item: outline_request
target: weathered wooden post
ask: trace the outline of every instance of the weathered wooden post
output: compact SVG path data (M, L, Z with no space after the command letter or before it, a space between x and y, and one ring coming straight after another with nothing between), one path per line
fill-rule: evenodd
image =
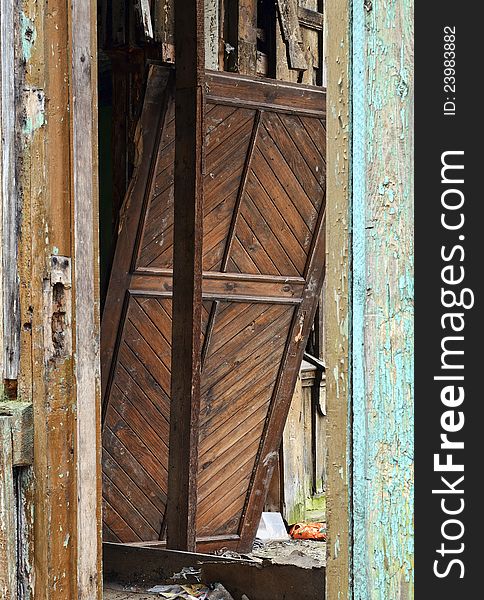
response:
M176 128L175 151L173 305L171 396L170 440L168 482L167 527L167 546L171 549L194 551L196 544L196 519L198 455L198 424L200 407L201 333L203 206L204 91L205 65L204 0L193 0L175 7L176 104L175 108Z

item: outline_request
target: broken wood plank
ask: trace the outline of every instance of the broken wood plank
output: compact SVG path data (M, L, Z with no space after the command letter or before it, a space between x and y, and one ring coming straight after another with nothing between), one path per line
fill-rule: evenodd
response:
M201 346L203 202L204 139L205 79L204 0L195 0L187 6L175 5L176 61L176 89L175 114L177 123L175 142L173 272L173 302L170 443L169 454L167 520L167 544L169 549L194 551L196 546L196 519L198 456L198 429L200 406Z
M300 25L317 31L323 31L324 19L323 13L307 8L300 6L298 8L298 19Z
M180 573L184 567L196 567L205 562L217 563L228 562L242 564L246 561L215 556L211 554L198 553L170 550L159 547L145 547L104 542L103 547L103 571L106 581L114 581L118 583L131 584L140 581L147 585L154 585L172 577L174 573Z
M219 56L219 0L205 0L205 63L206 69L214 70L218 70Z
M0 416L0 597L4 600L17 600L17 589L16 540L16 517L13 472L13 459L11 425L10 418Z
M325 600L325 567L302 568L298 566L287 564L273 564L266 560L262 564L245 562L241 563L220 562L206 563L202 564L202 581L209 583L220 582L229 592L235 600L242 600L244 595L251 600L267 600L272 599L297 600Z
M298 13L297 0L277 0L283 35L287 47L289 60L289 68L295 70L303 71L307 70L308 66L302 46L302 37L298 17Z

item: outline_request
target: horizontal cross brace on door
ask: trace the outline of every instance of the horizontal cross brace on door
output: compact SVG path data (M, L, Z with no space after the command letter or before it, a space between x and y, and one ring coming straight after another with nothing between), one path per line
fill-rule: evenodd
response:
M217 299L244 302L269 302L292 304L297 304L301 302L305 282L304 278L265 278L261 276L252 276L210 272L203 272L202 297L205 300ZM164 272L152 273L153 277L149 277L150 272L145 272L139 276L135 273L131 279L132 286L128 292L133 295L156 295L170 297L173 291L173 277L171 272L167 270Z

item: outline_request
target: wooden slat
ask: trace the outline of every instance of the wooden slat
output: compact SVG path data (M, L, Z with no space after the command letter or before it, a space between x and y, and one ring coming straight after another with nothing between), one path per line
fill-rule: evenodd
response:
M123 443L110 429L106 427L103 433L103 446L111 457L115 457L115 459L120 468L133 480L132 474L134 473L135 477L134 481L147 497L152 504L163 514L166 506L167 497L157 481L158 478L153 479L143 466L136 461L136 469L134 472L131 467L135 459Z
M304 6L298 6L298 18L300 25L318 31L323 31L324 17L323 13L303 7Z
M127 494L129 490L119 490L106 474L107 470L103 471L103 494L105 502L119 515L126 515L130 516L123 519L135 534L137 539L141 540L146 539L157 539L157 534L150 525L127 498Z
M306 190L299 182L291 169L286 167L287 164L282 151L278 148L264 128L260 135L259 149L269 167L277 178L279 183L293 201L295 206L312 232L317 215L317 209L313 203Z
M0 359L2 379L17 380L20 356L20 326L19 289L17 265L18 247L18 236L20 225L20 217L16 181L16 133L15 82L15 5L7 0L1 0L0 5L0 44L2 49L0 53L0 88L1 92L0 123L1 138L0 143L0 183L1 187L0 214L0 223L1 243L0 252L1 270L0 292L2 300L0 326L0 341L3 355Z
M306 251L308 247L311 236L310 224L301 208L294 205L291 198L278 180L277 176L273 172L261 151L257 150L255 155L255 159L253 165L253 171L257 179L257 183L261 186L278 210L283 219L288 223L302 248ZM258 195L254 193L254 199ZM310 207L310 215L312 211Z
M118 539L130 539L133 541L140 541L140 537L110 505L105 499L103 502L103 516L104 522Z
M265 302L269 299L274 302L292 304L300 301L302 290L302 285L296 281L281 284L277 279L273 282L254 279L250 280L243 278L239 279L211 278L203 277L203 299L220 299L229 298L235 301L246 301L251 300L261 302ZM155 277L153 272L149 277L139 274L132 277L131 283L130 294L135 295L161 295L170 296L173 288L173 280L171 276L163 273ZM212 272L214 276L219 274ZM245 275L251 274L246 271Z
M299 213L289 210L289 199L285 196L279 196L278 201L271 198L260 182L254 172L248 182L247 191L248 198L246 204L250 207L252 204L257 209L261 216L270 215L270 220L271 228L274 234L274 238L278 240L280 245L290 258L290 262L295 266L298 275L302 273L302 268L305 263L307 249L304 248L309 233L306 225L300 218ZM257 198L256 202L251 198Z
M176 66L176 110L174 236L172 361L169 466L169 492L167 510L167 548L194 552L196 548L196 523L198 452L198 423L200 407L201 331L202 275L203 196L205 81L204 0L195 0L188 5L175 4Z
M154 530L157 540L159 529L160 531L163 516L159 509L148 499L144 491L130 479L117 462L106 450L103 450L103 462L104 470L109 473L109 478L120 492L126 496L133 508L129 510L139 512Z
M289 68L296 70L306 70L308 66L302 47L302 39L298 17L298 0L277 0L277 4L279 9L279 15L284 39L286 43L289 59Z
M252 75L256 75L257 55L257 0L239 0L238 5L238 19L237 62L238 72L243 74Z
M227 425L235 415L240 414L241 419L247 409L250 413L252 411L250 401L253 397L267 388L272 387L275 381L277 373L273 374L267 371L267 366L271 364L267 359L266 362L261 361L261 367L256 370L252 371L251 383L240 391L240 401L226 406L205 403L201 415L201 423L200 434L201 446L205 447L205 440L220 428Z
M127 424L129 423L134 432L144 440L151 453L161 464L165 472L167 472L168 458L167 437L161 438L162 432L155 431L144 415L144 404L138 407L131 402L128 396L123 393L117 386L114 386L111 400L114 408Z
M309 166L305 158L308 151L308 139L309 135L303 127L292 131L293 135L289 135L284 125L283 116L272 114L267 117L265 121L265 127L269 135L284 157L284 159L301 185L304 189L314 205L319 208L324 192L324 171L320 168L319 164L322 160L319 160L314 172Z
M119 365L124 368L131 378L143 388L144 393L150 397L155 405L156 397L156 405L169 417L169 403L168 388L165 390L151 374L145 365L129 347L127 344L123 343L119 356Z
M100 460L101 456L100 365L97 333L99 329L98 217L97 150L97 71L95 63L97 4L91 1L74 3L70 6L69 37L71 56L70 74L71 78L68 86L70 97L66 110L70 112L71 124L70 135L72 182L72 234L75 296L74 301L74 312L77 325L75 331L74 373L76 396L76 423L74 452L76 457L76 529L75 544L77 596L78 600L91 600L102 595L99 574L101 567L101 506L100 497L101 483Z
M130 273L130 267L132 256L132 241L136 236L143 207L142 202L152 169L151 157L156 146L158 137L161 133L166 104L166 89L170 73L152 67L149 72L147 90L139 130L142 137L141 150L139 161L135 168L131 185L120 216L119 232L115 258L113 264L107 297L105 305L110 308L104 311L101 326L102 397L105 405L107 401L107 391L112 364L116 359L115 349L118 330L122 316L125 290L129 287Z
M212 517L211 513L214 511L221 512L221 508L228 505L234 497L237 498L247 492L248 484L250 480L250 475L253 469L255 458L254 454L249 451L243 454L238 462L238 469L234 472L233 470L227 479L223 481L223 487L230 490L231 495L236 485L237 487L235 494L231 499L229 495L222 495L218 492L222 487L222 483L218 481L212 490L206 490L205 496L199 500L199 511L197 516L198 524L201 533L206 526L210 527Z
M163 465L158 458L154 456L148 447L135 433L114 408L111 408L106 420L106 424L114 435L120 440L125 447L129 448L132 459L141 465L152 478L157 481L161 490L166 494L166 480L163 476ZM136 471L136 465L132 465L135 467L134 471Z
M295 113L324 118L326 113L326 97L325 90L316 88L314 86L294 85L284 82L278 82L227 73L208 72L207 77L207 101L216 102L221 104L269 110L291 114Z
M148 395L140 382L133 379L119 362L115 383L115 387L119 384L120 388L133 404L141 410L160 437L166 444L169 432L169 413L165 408L169 408L168 403L163 407L157 403Z
M130 321L126 323L124 334L126 344L130 349L138 358L142 362L146 369L165 391L170 389L170 372L158 356L156 352Z
M237 227L240 213L241 205L245 192L248 176L250 172L253 155L257 142L258 134L261 122L261 112L257 111L254 118L253 127L249 145L242 174L236 202L234 208L231 222L227 237L227 241L222 260L221 270L225 271L231 251L231 247Z
M277 400L277 413L272 412L269 418L272 427L266 427L260 446L260 457L251 483L252 489L267 489L263 482L270 481L283 431L284 426L298 372L298 367L302 359L307 338L313 322L317 305L317 301L314 296L314 291L320 289L323 277L325 256L325 213L322 209L318 218L317 229L311 247L310 257L305 274L307 282L302 303L298 308L294 315L285 351L280 366L279 376L275 389L273 399ZM265 495L250 494L245 509L244 531L241 540L241 546L248 545L253 539L257 529L260 516L265 500Z

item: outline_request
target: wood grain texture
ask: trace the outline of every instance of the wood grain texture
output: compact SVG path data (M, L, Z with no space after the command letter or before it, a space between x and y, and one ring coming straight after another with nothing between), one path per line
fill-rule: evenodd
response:
M200 405L202 283L202 264L205 140L205 42L204 35L205 23L204 0L196 0L187 6L175 5L176 70L175 79L175 156L174 179L172 334L171 399L167 518L167 548L175 550L196 551L196 532L198 445Z
M238 0L237 5L237 42L236 46L237 58L237 71L242 74L251 75L255 75L257 68L257 0Z
M290 69L303 71L307 70L308 65L304 55L303 47L298 14L298 0L277 0L282 33L287 49L288 59L288 66Z
M354 469L354 594L363 600L388 598L405 599L414 596L413 569L413 212L413 1L403 2L374 2L370 11L354 5L353 23L354 57L354 151L353 160L354 296L353 329L355 354L353 376L354 380L353 443ZM394 83L388 79L388 72L395 72Z
M301 86L298 109L288 105L296 95L293 87L246 78L207 73L208 97L205 114L205 145L203 257L200 316L197 338L203 349L198 458L197 547L216 548L222 544L241 549L250 547L264 502L272 455L277 449L302 350L309 331L324 268L325 158L324 93ZM159 515L149 520L151 527L161 518L160 539L165 537L171 514L165 514L166 498L146 498L150 503L131 514L113 479L126 485L134 499L137 468L147 472L156 485L170 496L172 484L167 478L166 448L172 453L174 396L172 392L175 360L188 383L186 354L172 357L172 295L177 285L172 273L174 206L173 197L174 121L172 81L161 75L166 69L152 68L142 120L144 154L125 202L115 262L103 319L105 370L104 446L109 455L105 463L105 475L111 483L105 495L106 514L105 530L111 539L130 542L155 538L138 517L146 518L153 503ZM254 96L269 101L263 114L251 108ZM124 448L122 463L114 453L117 445ZM262 466L261 452L270 457ZM237 96L237 105L224 102ZM167 101L154 103L155 94ZM302 186L305 176L310 178L308 186ZM301 155L298 145L310 151ZM149 495L153 484L144 488Z
M10 417L0 416L0 593L3 600L17 600L17 567L16 544L16 519L13 466L13 453Z
M93 3L76 4L73 14L67 3L26 0L15 5L18 20L16 34L16 87L18 91L18 152L21 157L17 172L22 202L22 226L19 233L19 259L21 324L21 354L18 390L23 400L32 400L34 412L34 470L26 469L19 481L19 515L21 548L19 559L20 584L28 599L34 580L36 598L70 599L78 596L78 582L86 576L88 563L90 569L84 589L90 599L97 597L100 548L92 550L100 538L99 517L100 477L96 478L99 426L91 399L96 395L96 373L85 369L96 354L98 328L95 316L97 298L96 241L95 191L97 166L93 145L96 135L93 119L96 109L92 90L96 89L95 72L91 62L95 54L95 9ZM87 303L76 321L75 273L77 257L83 266ZM85 544L78 542L78 518L84 508L90 513L85 533L94 533ZM79 473L76 464L86 439L81 430L85 425L89 434L88 456L81 456ZM82 207L77 233L72 220L76 203ZM76 375L88 373L88 390L80 377L80 389L76 392ZM83 407L90 413L76 425L79 392L81 416ZM68 266L62 273L53 265L61 256ZM84 457L90 465L87 483L83 469ZM86 226L83 244L79 243L79 230ZM74 351L79 341L78 363L74 364ZM79 121L86 133L79 142ZM78 514L78 487L86 483L81 492ZM77 86L76 103L69 92ZM83 330L78 338L75 333L78 322ZM81 288L80 301L84 303L86 296ZM77 118L75 133L74 114Z
M74 373L76 396L76 442L75 453L77 482L76 489L77 510L76 531L77 600L89 600L101 596L101 525L100 416L99 309L98 231L97 178L92 175L97 172L97 71L95 63L97 3L92 1L72 4L71 15L71 90L70 115L72 126L72 145L71 156L72 180L74 284L75 345Z
M20 225L20 209L17 194L16 167L18 158L16 148L17 124L16 119L15 36L16 15L14 5L7 1L1 1L0 6L0 91L1 98L0 115L1 140L0 145L0 169L1 203L0 211L1 225L1 248L0 252L1 270L0 297L2 314L0 321L1 330L0 337L2 353L0 364L3 379L16 380L18 375L20 347L20 316L18 266L18 240Z
M327 517L328 527L326 579L328 600L347 600L351 597L350 580L351 540L350 536L349 491L350 476L349 471L350 443L349 439L350 399L349 363L350 357L349 318L349 274L350 172L350 133L349 129L350 101L350 23L349 4L345 3L326 2L328 81L328 137L327 164L332 166L327 171L327 194L328 198L327 221L327 261L325 310L327 381L327 405L328 482Z

